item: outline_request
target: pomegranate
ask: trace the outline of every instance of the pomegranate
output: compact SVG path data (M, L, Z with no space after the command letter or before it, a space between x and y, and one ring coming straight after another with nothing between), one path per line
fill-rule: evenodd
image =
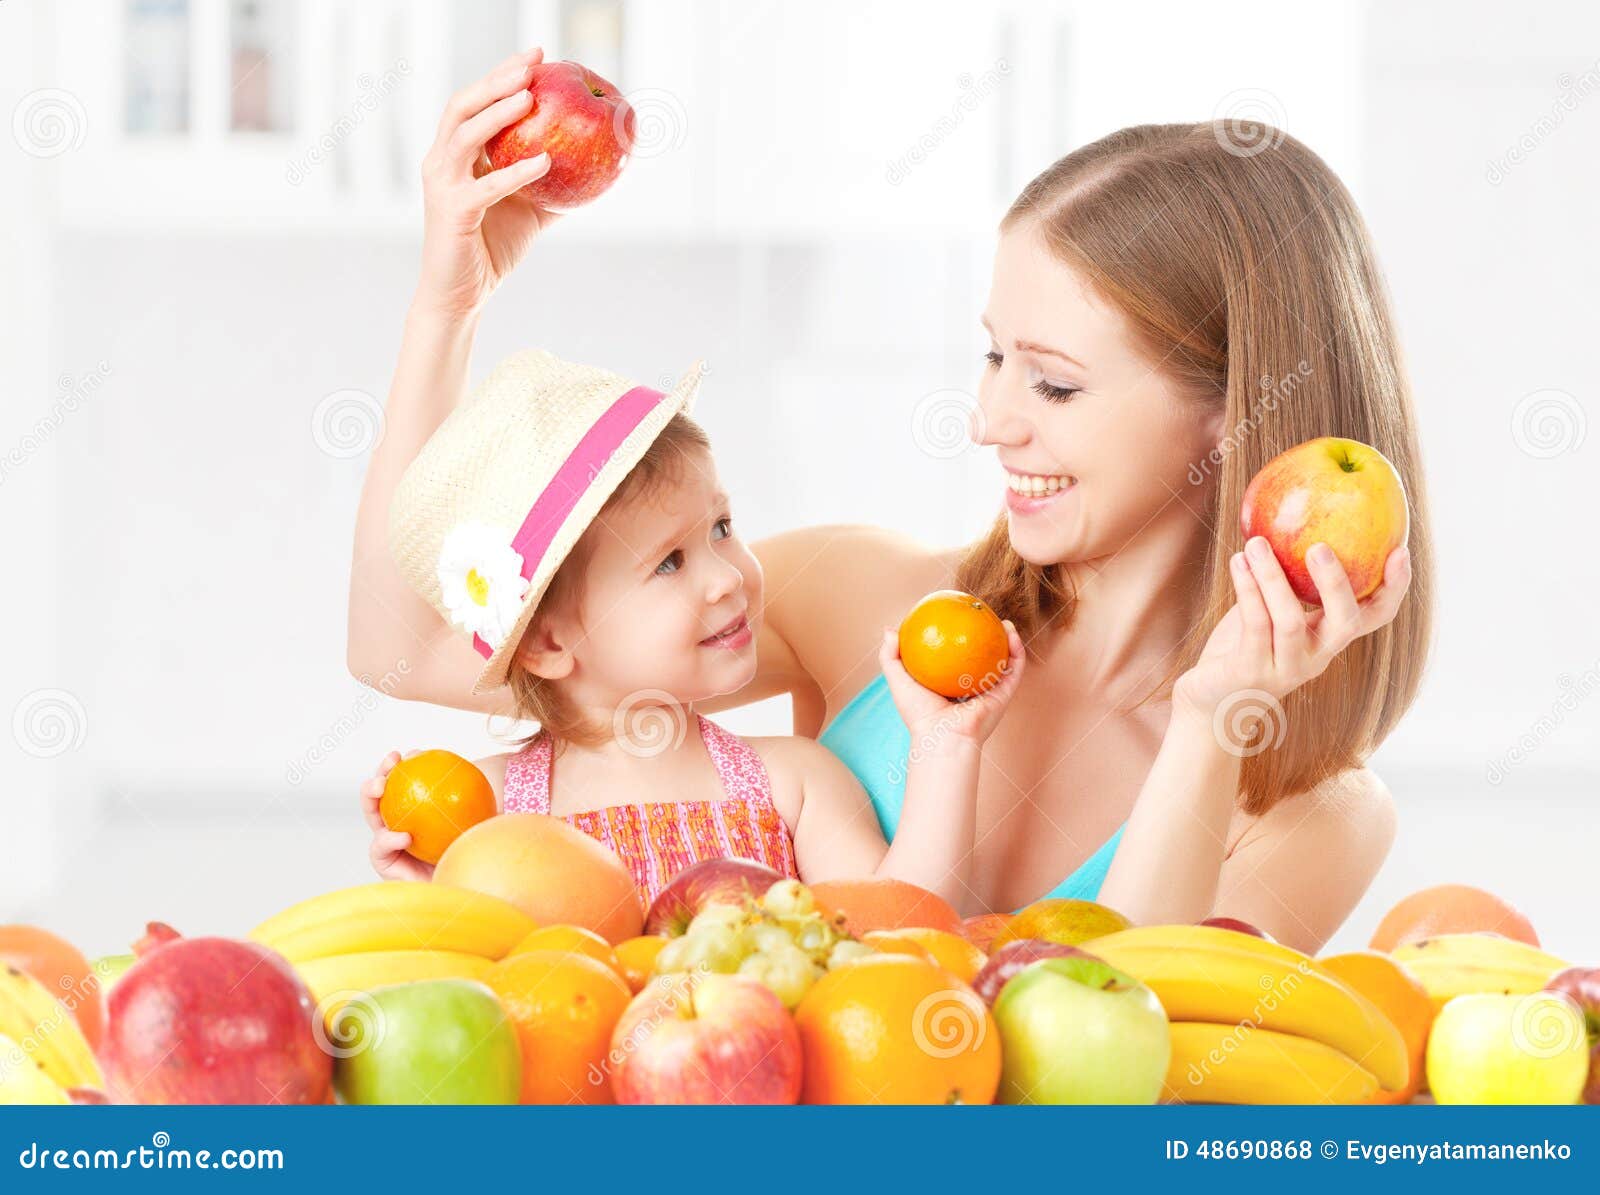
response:
M148 1104L302 1104L327 1102L331 1091L332 1059L316 1040L314 1004L304 984L281 955L254 943L218 937L184 938L162 923L150 923L147 935L134 947L138 958L109 994L108 1026L101 1053L109 1089L118 1102Z

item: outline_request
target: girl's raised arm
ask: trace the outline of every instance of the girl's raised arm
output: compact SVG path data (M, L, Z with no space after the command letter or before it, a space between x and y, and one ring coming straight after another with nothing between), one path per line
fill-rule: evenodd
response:
M431 435L465 395L473 341L484 302L555 217L517 193L549 169L547 154L490 172L483 147L491 135L526 115L532 99L525 86L543 51L536 49L515 55L450 99L422 167L425 219L419 283L406 319L399 358L387 403L385 432L369 462L358 510L348 606L347 661L352 675L397 696L492 712L498 707L494 697L474 698L469 693L482 662L409 587L391 561L387 545L388 506L401 476Z

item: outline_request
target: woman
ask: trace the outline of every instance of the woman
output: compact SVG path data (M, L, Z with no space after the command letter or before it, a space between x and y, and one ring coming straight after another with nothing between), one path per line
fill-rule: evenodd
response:
M907 752L940 731L936 722L907 728L894 715L875 661L881 635L925 592L950 585L979 593L1022 630L1031 661L1009 712L984 749L967 913L1013 909L1049 893L1094 898L1143 923L1238 917L1303 950L1318 950L1357 902L1386 856L1395 829L1392 799L1364 762L1414 699L1426 653L1431 596L1429 544L1413 415L1389 307L1365 228L1346 190L1314 153L1275 131L1243 148L1211 123L1129 128L1068 155L1029 184L1003 220L984 323L990 339L973 431L1004 467L1006 511L978 545L934 551L870 526L799 529L756 546L767 579L758 676L740 700L791 694L798 732L819 736L857 772L891 834ZM426 217L421 283L409 316L384 439L370 466L360 506L351 593L348 661L356 676L384 674L401 655L411 662L398 695L458 704L480 662L402 582L384 549L386 505L400 473L465 391L471 342L482 305L552 218L514 193L548 167L543 158L484 175L482 145L496 131L525 114L530 51L452 98L424 166ZM1245 483L1266 460L1298 442L1331 433L1375 444L1399 469L1411 501L1410 545L1390 555L1380 589L1358 603L1341 566L1324 546L1310 556L1323 607L1307 613L1262 540L1242 545L1236 517Z

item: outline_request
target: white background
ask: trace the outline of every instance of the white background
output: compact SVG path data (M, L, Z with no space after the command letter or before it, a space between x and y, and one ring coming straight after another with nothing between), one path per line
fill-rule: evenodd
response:
M45 923L94 952L118 950L152 917L194 932L238 932L295 897L368 877L355 786L389 746L494 750L482 718L372 698L343 665L348 552L373 404L384 397L418 251L417 165L445 96L523 43L609 65L649 119L647 144L614 192L559 225L497 297L485 317L475 376L510 349L538 344L658 383L701 356L712 364L700 405L748 535L819 521L876 521L940 543L961 541L986 523L1000 492L994 462L978 451L930 452L915 423L933 393L974 387L993 227L1010 197L1056 156L1124 124L1253 114L1277 123L1319 151L1356 192L1392 287L1418 399L1442 575L1438 640L1423 698L1377 759L1402 811L1396 851L1335 945L1360 945L1392 900L1427 883L1476 882L1521 905L1557 952L1600 954L1588 885L1595 853L1600 642L1596 621L1600 366L1594 353L1600 250L1590 226L1600 166L1600 12L1583 3L1190 4L622 2L428 4L424 2L263 4L280 41L262 71L291 125L278 133L230 133L229 6L191 0L187 58L129 60L136 3L6 0L0 13L0 486L0 716L0 919ZM192 113L186 134L128 134L126 83L179 70ZM781 728L787 710L772 702L727 719L740 730Z

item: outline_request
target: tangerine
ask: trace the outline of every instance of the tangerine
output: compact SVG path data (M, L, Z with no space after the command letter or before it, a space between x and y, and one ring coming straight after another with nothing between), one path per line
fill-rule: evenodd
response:
M656 959L669 939L663 935L641 935L624 940L616 945L615 952L621 964L624 977L633 992L637 993L645 987L654 971Z
M428 750L400 761L389 773L378 809L387 828L412 835L408 853L428 864L436 864L446 849L463 831L497 814L499 804L487 777L469 760L446 750Z
M1008 636L1002 621L982 599L959 590L939 590L925 596L915 604L899 627L899 656L908 673L925 687L948 698L968 698L989 688L1001 679L1010 656Z
M102 982L84 956L70 943L49 931L31 925L0 925L0 958L33 977L71 1013L91 1048L98 1048L105 1025Z
M1393 906L1380 922L1369 943L1373 950L1390 951L1402 944L1449 933L1491 932L1535 946L1540 945L1538 936L1528 919L1506 901L1484 890L1465 885L1447 884L1421 890L1406 897Z
M1377 1006L1399 1031L1405 1043L1411 1068L1407 1085L1398 1092L1376 1091L1367 1102L1378 1104L1406 1104L1420 1091L1425 1077L1426 1044L1435 1012L1433 1002L1422 985L1403 965L1384 953L1368 950L1317 959L1318 965Z
M802 1102L810 1104L987 1104L993 1101L1002 1074L1000 1032L987 1008L969 986L932 962L902 954L881 954L866 957L823 974L802 1000L795 1013L804 1055Z
M612 1033L633 995L619 974L591 957L569 951L540 950L508 957L496 965L484 981L496 993L517 1031L522 1057L521 1104L609 1104L614 1102L609 1080L608 1052Z
M970 985L987 960L985 952L965 937L940 929L921 927L907 927L903 929L872 931L864 935L863 940L883 952L917 954L927 958Z
M536 928L512 947L505 957L541 950L578 953L594 959L626 979L624 967L617 953L606 939L593 931L574 925L558 924Z
M938 895L911 883L888 877L874 877L865 879L821 881L810 886L815 906L828 917L843 917L848 933L858 937L873 930L920 926L960 933L962 923L959 914Z

